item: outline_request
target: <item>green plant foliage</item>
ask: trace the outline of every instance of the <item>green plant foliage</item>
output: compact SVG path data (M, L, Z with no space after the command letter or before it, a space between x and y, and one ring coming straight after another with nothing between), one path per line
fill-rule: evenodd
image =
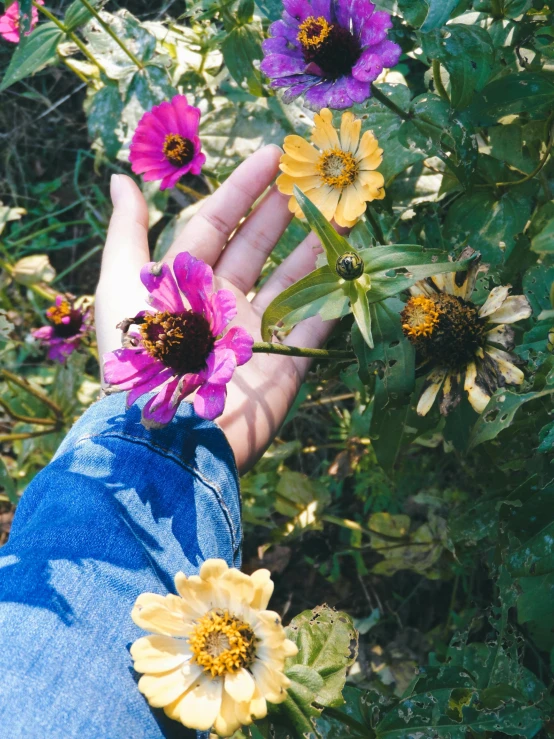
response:
M5 90L15 83L33 74L56 60L58 46L65 38L64 34L54 23L48 22L35 29L32 33L19 44L0 83L0 91Z

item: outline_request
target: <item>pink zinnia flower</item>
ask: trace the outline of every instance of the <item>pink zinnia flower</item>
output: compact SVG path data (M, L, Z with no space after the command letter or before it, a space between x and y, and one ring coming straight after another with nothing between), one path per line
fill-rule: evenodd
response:
M176 95L170 102L165 101L144 114L139 122L131 143L129 159L131 163L133 172L144 175L144 181L162 180L160 190L174 186L182 176L190 172L195 175L199 175L206 158L201 152L201 143L198 133L200 112L198 108L189 105L185 95Z
M131 406L139 397L158 388L157 394L148 401L142 411L142 421L148 427L166 425L172 420L180 403L195 391L194 408L199 416L212 420L223 412L226 396L226 385L231 379L236 367L245 363L252 357L253 338L242 327L233 327L222 337L223 331L236 314L236 298L230 290L213 290L213 273L211 267L184 251L175 258L172 271L168 264L150 262L141 269L141 280L149 291L148 302L155 310L144 311L120 324L126 336L125 347L104 355L104 376L112 391L128 391L127 407ZM132 325L138 326L139 331L127 332ZM185 307L183 295L190 307Z
M20 10L18 2L14 2L7 10L4 15L0 16L0 35L7 41L17 43L20 41ZM33 5L31 13L31 21L30 30L26 35L30 33L36 25L38 21L38 10ZM40 5L44 5L44 0L36 0Z
M49 359L63 363L71 353L79 347L83 337L90 329L90 323L91 315L89 310L75 307L73 303L62 295L58 295L53 306L46 311L46 317L50 324L32 331L31 335L49 348L48 355Z

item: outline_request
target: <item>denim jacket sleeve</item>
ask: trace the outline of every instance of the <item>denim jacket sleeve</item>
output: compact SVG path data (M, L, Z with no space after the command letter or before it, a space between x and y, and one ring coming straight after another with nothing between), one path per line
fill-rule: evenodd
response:
M124 395L114 395L97 402L79 420L62 443L52 462L32 481L19 504L8 543L0 551L0 667L0 726L10 739L22 737L98 739L184 737L191 734L156 710L150 709L136 688L137 675L133 671L128 646L143 633L129 617L136 597L143 592L174 593L173 577L178 570L193 575L206 558L221 557L232 566L240 566L241 527L238 479L232 452L222 432L213 424L197 417L189 404L183 404L173 422L163 429L147 431L140 423L140 403L126 411Z

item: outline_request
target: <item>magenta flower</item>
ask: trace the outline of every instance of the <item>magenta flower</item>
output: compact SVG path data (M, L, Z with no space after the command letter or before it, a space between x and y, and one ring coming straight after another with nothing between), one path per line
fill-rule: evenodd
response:
M199 175L207 157L201 152L201 143L198 133L200 112L198 108L189 105L185 95L176 95L172 100L163 102L144 114L139 122L130 145L130 160L133 172L143 175L145 181L162 180L160 190L174 186L182 176L190 172L195 175Z
M325 107L343 109L364 101L371 96L370 85L384 69L397 65L401 52L400 47L387 39L387 31L393 26L389 14L383 11L376 11L374 4L366 0L283 0L285 10L281 19L270 26L271 38L265 40L262 45L265 57L260 66L262 72L272 79L271 88L287 88L283 99L287 104L304 93L307 106L318 111Z
M233 327L223 336L223 331L236 314L236 298L230 290L213 290L213 273L211 267L184 251L175 258L172 272L168 264L150 262L141 270L141 279L149 292L148 302L155 310L144 311L120 324L126 334L125 347L104 355L104 376L112 391L128 391L127 407L131 406L139 397L158 388L157 394L148 401L142 411L142 421L148 427L166 425L172 420L180 403L195 391L194 408L199 416L212 420L223 412L226 396L226 385L231 379L236 367L245 363L252 357L253 338L242 327ZM140 330L127 333L132 325ZM183 302L183 295L190 307L188 309Z
M64 363L68 356L79 347L82 339L90 329L91 319L91 310L76 307L65 296L58 295L53 306L46 311L46 317L50 325L31 331L32 336L49 348L48 358L57 362Z
M20 10L18 2L14 2L0 18L0 35L7 41L17 43L20 41ZM26 35L30 33L36 25L38 21L38 11L36 7L32 7L30 30ZM40 5L44 5L44 0L36 0Z

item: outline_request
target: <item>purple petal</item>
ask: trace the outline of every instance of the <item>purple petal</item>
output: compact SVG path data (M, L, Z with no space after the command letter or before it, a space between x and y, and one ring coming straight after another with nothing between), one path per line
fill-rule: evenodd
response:
M210 309L208 298L213 294L213 272L211 267L187 252L182 252L174 259L173 269L178 286L190 305L192 310L196 313L206 315L206 308Z
M216 341L215 348L223 347L234 352L236 358L237 366L243 365L251 359L252 355L252 348L254 341L252 337L244 328L236 326L232 328L220 339Z
M130 407L142 395L150 392L170 378L175 373L171 368L167 368L162 371L155 374L147 379L144 379L141 375L137 384L133 386L127 395L126 402L127 407Z
M311 78L310 81L297 84L291 86L283 95L283 101L288 104L304 93L309 89L314 86L317 82L318 78ZM293 78L288 78L286 79L290 80Z
M331 8L331 0L312 0L312 15L315 17L323 16L326 20L330 22L334 20L333 14Z
M275 37L283 37L292 42L296 43L298 34L298 30L296 26L292 27L286 24L283 20L280 20L275 22L270 25L269 30L270 36Z
M314 110L318 111L322 108L329 106L330 93L333 82L323 82L313 86L306 92L305 99L307 106Z
M221 415L224 409L226 396L226 386L219 386L207 384L197 391L194 401L194 409L199 416L208 420L212 420Z
M373 47L364 51L352 69L352 74L355 79L364 82L370 82L376 79L383 70L384 66L384 63L380 55L379 55L372 50L376 47Z
M265 55L274 54L288 54L295 57L301 57L302 55L301 50L297 47L292 47L289 41L282 37L266 38L262 43L262 49Z
M141 348L134 349L128 348L123 348L104 354L103 359L104 378L109 384L122 390L130 389L136 384L144 381L163 371L165 367L162 362L152 357Z
M342 109L350 107L353 104L348 93L347 77L342 77L335 81L329 93L328 102L329 107L336 109Z
M49 326L45 326L31 331L32 336L37 339L43 341L48 341L52 339L54 335L54 331L53 327Z
M235 353L230 349L221 346L214 347L214 351L209 355L207 362L207 367L200 375L204 381L214 385L225 385L230 381L236 368L237 364Z
M142 267L140 274L141 280L149 292L148 303L159 312L179 313L184 311L184 306L172 272L168 264L164 263L149 262Z
M376 44L380 42L386 38L387 31L393 26L390 15L383 11L377 11L369 18L364 18L359 25L360 29L360 41L364 47Z
M260 65L260 70L269 77L282 77L301 73L305 70L306 64L303 58L294 57L283 54L272 54L264 58Z
M393 67L397 64L402 53L401 47L389 40L384 40L372 47L371 50L374 54L378 54L381 58L384 67L389 68Z
M143 421L153 421L157 424L164 425L168 424L173 418L182 399L180 393L175 394L181 378L177 377L165 385L156 395L147 402L142 411L142 417Z
M362 103L371 96L370 82L360 81L352 77L347 77L347 92L354 103Z
M210 304L211 317L210 324L211 329L214 336L220 335L229 323L237 314L236 303L236 296L229 290L219 290L211 297Z
M308 0L283 0L283 6L286 12L297 21L302 22L308 17L314 13Z

